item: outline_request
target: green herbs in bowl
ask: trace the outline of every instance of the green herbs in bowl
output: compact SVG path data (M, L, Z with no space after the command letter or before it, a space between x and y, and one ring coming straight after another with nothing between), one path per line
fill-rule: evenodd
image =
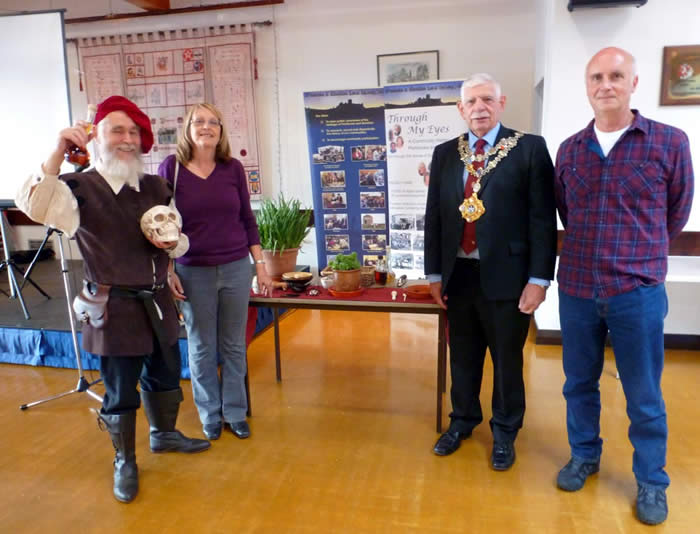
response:
M343 271L360 269L361 265L357 257L357 253L353 251L350 255L339 254L329 263L329 267L335 271Z

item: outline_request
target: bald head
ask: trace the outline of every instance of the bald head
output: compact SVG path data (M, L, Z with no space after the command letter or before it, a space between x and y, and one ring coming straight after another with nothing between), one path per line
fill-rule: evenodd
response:
M629 66L632 70L633 76L637 76L637 71L636 60L633 55L623 49L615 47L606 47L597 52L589 61L586 68L586 73L587 75L591 66L599 61L603 60L603 61L612 59Z
M630 105L631 96L637 85L636 61L630 53L622 49L614 47L609 47L601 50L594 55L588 63L586 69L586 88L589 101L594 111L597 123L608 123L614 125L630 122L632 115Z

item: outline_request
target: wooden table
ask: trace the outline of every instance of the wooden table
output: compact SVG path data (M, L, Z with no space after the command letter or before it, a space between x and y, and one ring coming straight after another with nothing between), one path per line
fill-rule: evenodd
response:
M272 308L274 322L276 375L278 383L282 379L281 372L279 321L279 309L305 309L374 312L429 314L438 316L437 349L436 419L436 429L438 433L442 432L442 416L443 398L446 388L446 314L437 304L430 300L413 300L403 301L401 289L397 289L398 293L397 300L393 302L390 297L380 300L348 300L330 296L325 290L318 288L323 294L314 297L291 295L285 292L276 291L271 297L263 297L251 295L250 306ZM374 290L368 288L367 293Z

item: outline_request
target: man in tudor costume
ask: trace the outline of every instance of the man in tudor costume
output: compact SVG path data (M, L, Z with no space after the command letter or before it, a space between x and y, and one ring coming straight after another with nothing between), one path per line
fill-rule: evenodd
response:
M175 429L179 405L183 398L180 383L181 360L177 342L179 325L166 282L168 260L186 251L186 236L181 235L179 241L163 242L147 238L139 226L142 215L153 206L170 204L172 187L158 176L143 174L141 156L149 151L153 143L150 120L134 103L120 96L111 96L99 105L94 122L96 133L88 123L81 121L59 133L55 149L44 163L40 173L24 183L16 198L16 205L34 220L63 231L66 235L75 237L84 260L85 276L84 293L94 300L106 299L104 324L90 319L82 327L83 350L100 356L100 372L106 389L98 422L109 431L116 453L114 463L114 495L121 502L132 502L138 491L138 473L135 457L135 435L136 413L142 399L150 425L150 447L153 452L200 452L210 447L209 441L188 438ZM73 146L84 147L94 137L98 151L95 167L85 172L58 175L66 150Z

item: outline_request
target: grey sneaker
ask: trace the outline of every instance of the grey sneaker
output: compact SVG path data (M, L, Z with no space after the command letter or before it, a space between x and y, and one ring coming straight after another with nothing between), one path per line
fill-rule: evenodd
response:
M668 515L668 508L665 488L638 485L638 491L636 503L636 514L638 519L643 523L650 525L654 525L659 524L665 521Z
M598 472L600 465L600 460L591 461L587 461L572 457L566 465L560 471L557 477L557 485L560 489L571 492L580 490L589 476Z

